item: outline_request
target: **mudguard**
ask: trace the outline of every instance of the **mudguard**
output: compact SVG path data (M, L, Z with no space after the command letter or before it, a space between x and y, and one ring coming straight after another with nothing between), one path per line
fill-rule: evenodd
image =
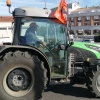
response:
M0 56L1 56L6 53L10 51L21 50L26 51L30 51L34 56L34 54L40 58L44 63L44 65L48 72L47 71L47 75L50 82L51 79L50 77L51 75L50 76L51 70L49 65L49 61L45 54L43 53L38 49L32 46L28 46L16 45L2 45L4 46L0 46Z

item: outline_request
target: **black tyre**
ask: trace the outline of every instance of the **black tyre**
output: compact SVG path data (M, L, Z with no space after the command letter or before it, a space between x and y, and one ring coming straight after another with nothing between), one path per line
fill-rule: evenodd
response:
M16 51L16 52L12 53L14 52L8 52L5 56L1 58L2 60L2 62L0 64L0 100L39 100L37 99L41 96L44 86L44 68L43 64L36 56L32 56L27 52Z
M98 67L94 67L96 68L90 68L88 72L86 74L86 86L87 86L89 91L91 92L94 97L100 97L100 68Z

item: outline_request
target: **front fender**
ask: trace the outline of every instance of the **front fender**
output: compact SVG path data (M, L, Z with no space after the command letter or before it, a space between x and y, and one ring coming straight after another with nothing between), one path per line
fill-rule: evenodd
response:
M20 50L24 52L25 51L31 52L32 54L38 56L40 60L44 62L44 66L47 70L47 75L49 79L50 82L51 79L50 78L51 74L50 76L51 70L49 64L50 66L49 61L47 57L47 56L38 49L32 46L28 46L14 45L3 45L5 46L0 46L0 56L6 55L4 54L10 51L14 51L13 52L17 50Z

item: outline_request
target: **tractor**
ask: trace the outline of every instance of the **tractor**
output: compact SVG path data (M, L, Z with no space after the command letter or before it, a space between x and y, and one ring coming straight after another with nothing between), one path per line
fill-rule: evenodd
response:
M38 100L42 95L43 90L44 90L48 87L51 80L54 80L60 82L65 82L69 81L70 78L74 76L75 72L74 71L74 59L73 59L71 54L68 54L68 49L73 43L74 42L70 42L68 38L69 38L67 30L67 25L64 24L57 19L53 16L52 15L52 10L51 10L44 8L43 9L32 7L22 7L18 8L15 8L12 14L14 20L12 33L13 31L13 38L11 43L3 43L5 44L0 46L0 99L3 100ZM84 70L83 73L85 73L87 87L94 96L99 97L100 97L100 69L98 60L95 59L97 63L91 64L92 60L92 59L88 58L83 61L84 66L82 66L83 70ZM32 37L28 38L29 37L27 33L30 26L36 26L37 30L33 33L35 34L38 41L37 41L33 39L32 41ZM11 3L7 2L7 6L9 7L9 13L10 11Z
M95 66L95 62L97 64L98 63L99 65L99 62L98 62L100 58L100 50L99 52L100 48L100 45L96 43L83 42L75 41L74 40L74 44L68 48L68 54L72 54L71 55L74 60L73 62L72 60L72 65L74 61L74 70L76 70L75 75L74 73L74 77L72 77L73 81L76 82L84 82L86 80L85 77L85 73L83 72L84 70L83 71L84 65L84 60L85 62L87 58L90 58L92 60L91 65L94 64Z

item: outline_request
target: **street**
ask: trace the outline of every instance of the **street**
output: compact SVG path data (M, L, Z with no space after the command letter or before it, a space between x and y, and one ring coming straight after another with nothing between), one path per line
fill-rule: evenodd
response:
M89 99L94 100L100 100L100 98L93 98L89 91L88 91L86 86L84 85L86 84L81 84L83 83L79 84L73 84L75 85L67 84L54 84L50 85L47 92L44 92L42 96L43 96L42 99L39 100L91 100Z

